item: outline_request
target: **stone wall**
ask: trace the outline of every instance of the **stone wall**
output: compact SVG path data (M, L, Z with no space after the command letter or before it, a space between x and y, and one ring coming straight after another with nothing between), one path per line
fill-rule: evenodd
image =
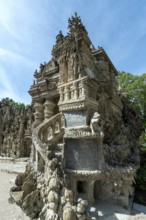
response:
M32 133L31 129L33 120L33 115L31 106L26 107L22 104L15 103L15 102L6 98L1 101L0 106L0 156L7 157L19 158L20 157L29 157L30 155L31 148L32 142L31 133Z

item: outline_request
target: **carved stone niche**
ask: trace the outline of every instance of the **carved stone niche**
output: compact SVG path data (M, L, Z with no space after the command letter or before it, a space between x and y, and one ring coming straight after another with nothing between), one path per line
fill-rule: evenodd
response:
M47 141L50 141L53 137L53 129L50 125L47 130Z
M55 125L54 129L54 133L57 134L60 132L60 126L59 122L56 122Z

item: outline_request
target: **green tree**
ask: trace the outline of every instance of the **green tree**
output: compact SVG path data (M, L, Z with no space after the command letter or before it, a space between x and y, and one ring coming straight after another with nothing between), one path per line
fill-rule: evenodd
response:
M133 75L129 73L127 73L123 71L121 73L119 70L119 73L117 77L118 82L122 90L123 93L124 91L127 95L133 108L139 113L142 119L145 130L146 128L146 73L145 73L141 75ZM142 144L145 145L146 143L146 135L144 131L140 139Z
M133 75L129 73L122 71L123 72L119 72L117 79L124 93L125 91L130 101L132 106L133 106L135 110L139 112L143 120L143 121L145 125L146 119L146 73L145 73L141 75Z
M14 100L7 98L3 98L0 102L0 108L6 109L7 106L9 106L12 111L21 110L29 107L27 106L26 106L22 103L15 102Z
M145 161L146 155L146 73L145 73L141 75L133 75L129 73L122 71L123 72L119 72L117 79L122 91L126 93L131 104L134 109L140 114L145 130L142 134L140 138L141 148L141 166L139 170L138 171L136 181L136 192L135 196L136 202L140 203L145 205L146 203L145 194L146 196L146 159Z

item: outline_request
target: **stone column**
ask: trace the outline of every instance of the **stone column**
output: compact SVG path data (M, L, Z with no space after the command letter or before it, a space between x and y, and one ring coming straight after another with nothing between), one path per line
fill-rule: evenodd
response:
M44 118L43 110L44 110L43 104L39 103L36 102L33 107L34 107L35 111L34 115L35 119L34 126L35 127L40 124L41 124Z
M66 86L65 89L65 101L68 101L70 98L70 93L69 95L70 90L69 92L69 86Z
M60 95L60 100L58 101L63 102L64 100L64 87L61 87L59 91Z
M54 115L54 111L55 103L54 102L50 100L46 100L44 104L44 109L45 107L44 112L44 116L45 120L46 120L53 116Z
M78 94L79 96L78 91L78 85L76 81L74 84L74 98L77 99L78 99Z
M85 96L87 92L87 90L85 89L87 89L84 81L82 81L81 84L82 92L81 96Z
M30 158L31 158L34 163L36 160L36 150L34 144L32 144L32 150Z
M94 198L94 181L90 181L92 180L88 181L88 190L87 188L88 192L87 190L87 195L89 202L94 203L95 199Z
M104 160L104 154L103 150L104 152L103 147L103 139L104 135L103 137L104 133L102 132L100 132L100 135L97 140L98 145L98 149L99 157L100 158L99 161L99 169L102 169L105 161Z
M38 155L39 153L36 149L35 154L35 160L36 158L35 163L36 161L35 166L36 170L38 171Z

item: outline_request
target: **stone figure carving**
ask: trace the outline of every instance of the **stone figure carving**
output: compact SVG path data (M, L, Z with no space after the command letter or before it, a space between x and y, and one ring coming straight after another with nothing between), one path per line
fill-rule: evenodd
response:
M64 115L62 113L61 122L61 127L65 127L66 125L66 120Z
M60 126L59 122L56 122L55 125L55 133L59 133L60 131Z
M33 81L33 86L37 85L36 84L36 81L34 79Z
M97 112L96 111L93 115L93 117L91 119L90 127L93 135L98 134L102 136L103 138L104 136L104 134L102 130L103 130L103 121L100 114Z
M51 140L53 137L53 128L49 126L47 130L47 135L48 133L47 137L47 140Z
M64 37L61 30L60 32L59 30L59 33L56 37L56 44L60 44L63 43L63 39Z

